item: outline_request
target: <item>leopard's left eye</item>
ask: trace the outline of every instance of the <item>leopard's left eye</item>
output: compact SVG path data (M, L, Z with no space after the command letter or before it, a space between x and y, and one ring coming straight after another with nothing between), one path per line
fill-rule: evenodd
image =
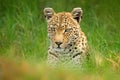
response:
M67 29L65 29L65 32L70 32L71 28Z
M53 27L52 26L51 31L55 32L55 28Z

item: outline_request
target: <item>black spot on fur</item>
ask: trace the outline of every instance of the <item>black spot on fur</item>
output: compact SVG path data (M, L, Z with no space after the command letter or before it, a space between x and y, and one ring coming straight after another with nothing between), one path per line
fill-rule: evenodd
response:
M81 40L84 41L84 38Z
M82 54L82 52L81 52L79 53L78 53L74 55L73 56L74 59L75 57Z
M81 44L84 45L84 43Z
M77 49L77 47L74 48Z
M85 50L85 48L82 48L82 50Z
M75 41L73 44L75 45Z
M57 58L59 57L55 54L51 52L48 53L56 57Z
M72 46L72 44L68 44L71 46Z

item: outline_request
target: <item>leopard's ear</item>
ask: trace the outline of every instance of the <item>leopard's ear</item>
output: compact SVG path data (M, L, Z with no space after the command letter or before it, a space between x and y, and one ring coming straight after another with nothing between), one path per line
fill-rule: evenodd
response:
M79 6L78 8L74 8L71 13L74 19L77 20L78 24L80 22L82 17L82 13L83 13L81 8Z
M49 19L52 18L52 17L55 13L53 9L51 8L44 8L44 15L47 20L51 20Z

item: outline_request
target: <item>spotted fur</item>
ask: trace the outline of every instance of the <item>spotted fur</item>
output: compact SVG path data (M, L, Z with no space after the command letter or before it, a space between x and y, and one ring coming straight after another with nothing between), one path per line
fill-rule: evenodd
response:
M48 26L47 29L48 27L48 35L50 42L50 44L48 52L47 62L52 65L57 65L55 64L60 63L71 62L73 64L80 64L82 63L84 58L88 55L87 52L88 45L87 43L87 39L84 33L81 29L79 23L81 20L82 16L82 12L81 8L74 8L72 12L71 13L67 12L65 12L55 13L53 9L51 8L45 8L44 10L44 14L46 18Z

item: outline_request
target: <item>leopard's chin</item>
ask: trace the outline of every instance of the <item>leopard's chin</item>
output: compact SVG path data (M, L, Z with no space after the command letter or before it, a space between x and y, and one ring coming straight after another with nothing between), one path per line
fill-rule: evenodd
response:
M54 50L58 52L63 52L65 50L59 47L56 48Z

